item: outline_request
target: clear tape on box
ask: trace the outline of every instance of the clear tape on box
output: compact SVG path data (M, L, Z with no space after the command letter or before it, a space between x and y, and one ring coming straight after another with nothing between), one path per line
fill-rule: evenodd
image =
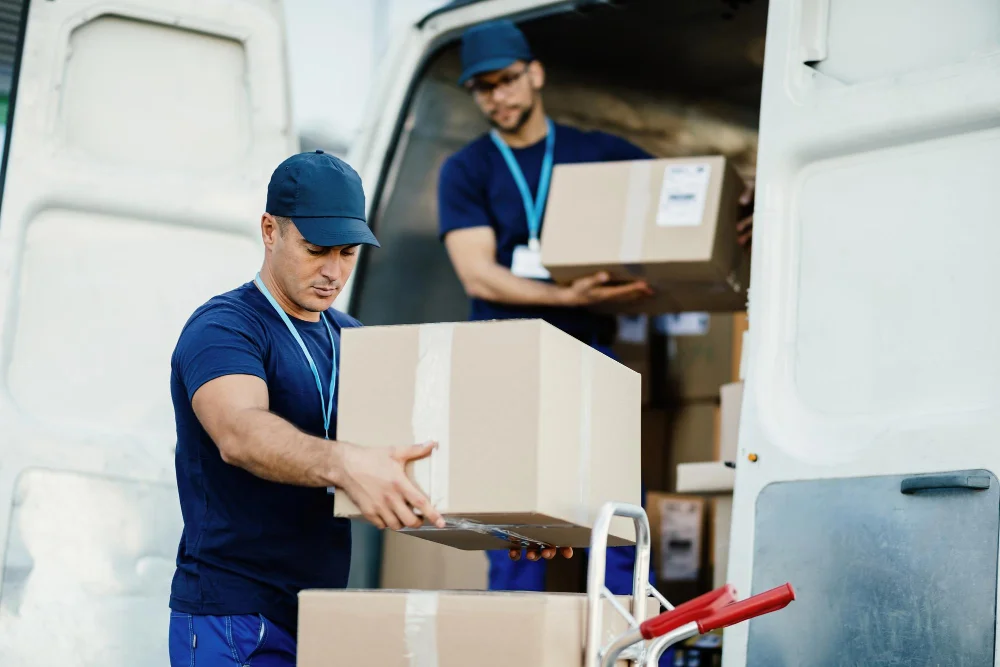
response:
M406 597L405 620L404 630L405 634L406 657L411 667L437 667L438 663L437 636L437 624L438 594L434 592L409 592Z
M421 326L419 333L419 353L416 369L415 391L411 419L414 443L437 442L437 449L427 458L414 462L413 469L414 480L427 494L433 506L441 512L446 512L448 508L448 478L450 427L450 389L452 369L452 348L454 324L445 323Z

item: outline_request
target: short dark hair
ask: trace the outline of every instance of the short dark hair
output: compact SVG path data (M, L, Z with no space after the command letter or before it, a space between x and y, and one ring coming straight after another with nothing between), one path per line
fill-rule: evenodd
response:
M287 217L272 215L279 227L279 231L283 236L288 226L292 222L291 218Z

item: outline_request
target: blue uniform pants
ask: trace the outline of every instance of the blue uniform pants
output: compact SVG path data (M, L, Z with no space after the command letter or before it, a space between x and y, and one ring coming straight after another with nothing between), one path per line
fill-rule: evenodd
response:
M171 667L296 667L296 639L292 634L259 614L224 616L193 615L171 611L169 627L169 658Z

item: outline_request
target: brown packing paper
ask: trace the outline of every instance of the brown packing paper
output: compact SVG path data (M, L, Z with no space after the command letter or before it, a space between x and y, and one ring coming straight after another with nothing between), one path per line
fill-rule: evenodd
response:
M300 593L297 659L299 667L338 667L342 665L376 665L380 667L507 667L514 665L535 665L541 667L580 667L583 663L587 603L584 595L529 593L489 593L307 590ZM606 644L628 629L626 621L604 600L602 636ZM646 615L655 615L659 607L650 599ZM618 597L627 609L630 598Z
M453 524L444 530L426 526L409 534L463 549L478 550L509 547L507 536L562 546L587 547L592 523L600 506L608 500L640 504L640 378L636 373L540 320L504 321L357 328L343 331L337 438L365 445L404 445L433 439L440 443L437 452L412 466L411 476ZM614 546L634 544L634 529L629 519L614 518L608 544ZM344 493L335 494L335 515L358 518L361 514Z
M735 311L744 309L749 278L749 255L739 247L735 236L743 183L724 156L560 165L554 169L542 233L542 262L556 281L563 283L600 271L608 271L615 280L645 279L658 291L655 297L630 304L615 304L608 307L622 313L659 313L693 311ZM689 188L675 170L703 171L708 176Z

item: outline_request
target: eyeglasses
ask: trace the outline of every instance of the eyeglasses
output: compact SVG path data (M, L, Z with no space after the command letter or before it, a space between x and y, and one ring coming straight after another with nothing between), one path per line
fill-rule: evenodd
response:
M467 89L473 94L480 97L487 98L491 96L498 90L505 92L509 92L513 84L528 72L528 67L526 66L518 72L508 72L501 75L496 81L490 82L478 79L473 80L466 85Z

